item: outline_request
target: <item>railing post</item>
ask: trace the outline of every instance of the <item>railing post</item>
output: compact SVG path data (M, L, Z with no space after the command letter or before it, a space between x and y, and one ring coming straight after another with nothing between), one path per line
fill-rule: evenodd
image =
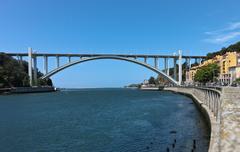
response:
M217 121L221 120L219 119L220 117L220 107L221 109L220 104L220 99L221 101L220 96L221 95L218 95L217 100L217 112L216 117Z

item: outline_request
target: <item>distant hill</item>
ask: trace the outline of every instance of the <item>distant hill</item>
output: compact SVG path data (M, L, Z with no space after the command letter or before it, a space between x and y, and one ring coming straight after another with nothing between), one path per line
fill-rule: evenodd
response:
M236 43L231 45L226 48L225 47L220 50L220 51L209 53L207 55L207 59L210 59L216 56L217 55L223 55L227 52L236 52L240 53L240 41Z

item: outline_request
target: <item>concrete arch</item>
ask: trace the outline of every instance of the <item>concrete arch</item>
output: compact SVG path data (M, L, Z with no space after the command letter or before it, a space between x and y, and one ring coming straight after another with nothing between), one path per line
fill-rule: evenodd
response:
M124 57L116 56L99 56L95 57L91 57L75 61L71 62L59 67L58 68L51 71L45 75L41 77L41 79L45 79L50 77L55 74L67 68L77 64L93 60L108 59L121 60L131 62L140 65L149 69L160 75L161 75L165 78L171 82L176 85L178 85L178 82L160 70L146 63L138 61L134 59Z

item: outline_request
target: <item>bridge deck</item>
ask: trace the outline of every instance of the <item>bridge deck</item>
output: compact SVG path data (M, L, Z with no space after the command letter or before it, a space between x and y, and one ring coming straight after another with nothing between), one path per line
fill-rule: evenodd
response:
M60 57L89 57L106 56L117 56L124 57L141 58L178 58L177 54L176 56L172 55L152 55L136 54L66 54L68 53L61 54L45 53L39 53L35 54L32 54L38 57L44 56L53 57L59 56ZM28 56L28 53L6 53L7 55L12 56ZM206 58L206 56L187 56L183 55L182 58L193 58L191 59L200 58Z

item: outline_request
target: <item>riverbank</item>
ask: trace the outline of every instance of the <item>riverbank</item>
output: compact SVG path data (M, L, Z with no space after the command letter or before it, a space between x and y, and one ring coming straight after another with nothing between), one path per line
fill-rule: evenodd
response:
M239 95L240 90L239 88L229 87L223 87L221 91L216 90L207 88L193 88L175 87L170 88L165 88L165 90L172 91L183 94L188 95L195 101L205 116L209 119L209 123L211 127L211 136L209 148L209 152L213 152L226 151L232 152L239 151L240 147L240 134L239 130L240 122L239 116L240 112L240 93Z
M200 111L204 116L208 124L209 128L211 131L210 139L209 150L207 151L212 152L219 152L219 127L218 123L215 118L213 114L204 103L205 102L200 99L201 98L194 94L192 89L190 88L184 88L171 87L167 88L163 88L165 89L163 90L170 91L181 94L185 95L191 98L192 98L193 101L197 106ZM199 93L198 95L200 95Z
M31 93L36 93L49 92L53 92L57 90L55 87L46 86L42 87L37 87L37 86L35 87L20 87L6 88L0 89L0 94L16 94Z

